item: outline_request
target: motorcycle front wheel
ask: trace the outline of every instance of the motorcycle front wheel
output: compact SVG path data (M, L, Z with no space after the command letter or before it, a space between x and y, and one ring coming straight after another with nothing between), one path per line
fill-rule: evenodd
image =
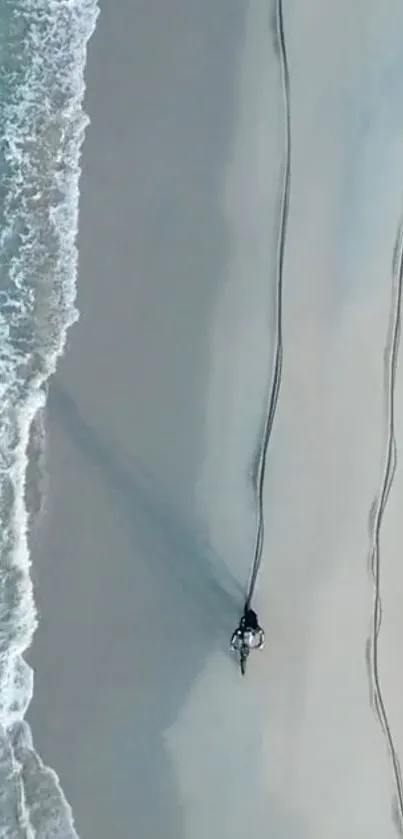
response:
M246 667L247 661L249 654L249 650L247 647L243 646L240 651L240 664L241 674L244 676L246 672Z

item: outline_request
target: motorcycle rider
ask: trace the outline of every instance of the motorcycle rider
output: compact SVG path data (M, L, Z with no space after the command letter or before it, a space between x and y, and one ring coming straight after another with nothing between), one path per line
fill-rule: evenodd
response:
M265 635L263 630L259 625L256 612L250 608L246 608L238 626L232 636L230 645L233 650L238 651L245 647L250 650L263 648L265 641Z

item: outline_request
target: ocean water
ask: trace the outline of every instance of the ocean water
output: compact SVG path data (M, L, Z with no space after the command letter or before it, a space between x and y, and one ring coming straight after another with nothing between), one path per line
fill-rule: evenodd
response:
M84 78L87 43L95 28L98 10L95 0L0 0L0 837L48 837L64 839L76 836L72 814L54 772L45 767L36 752L24 716L32 696L34 676L22 657L31 642L37 621L30 574L29 533L34 495L26 484L31 427L42 428L39 419L46 396L46 383L64 349L68 329L79 317L75 306L77 263L76 239L78 219L80 152L88 119L83 110Z

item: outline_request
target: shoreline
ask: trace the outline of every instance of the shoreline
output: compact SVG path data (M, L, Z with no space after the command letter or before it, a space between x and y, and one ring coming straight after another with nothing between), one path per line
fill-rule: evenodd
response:
M40 752L57 771L74 812L81 839L137 834L143 839L198 839L266 830L298 839L396 838L391 812L393 780L382 734L369 706L365 648L373 603L367 571L369 513L383 456L383 352L389 307L389 267L400 200L398 178L403 122L395 102L401 9L390 0L391 17L381 23L375 0L352 16L349 3L337 7L314 0L288 8L285 24L292 82L291 108L293 139L291 199L284 287L284 370L264 501L266 538L257 602L268 643L242 681L225 645L239 613L238 593L248 553L251 512L243 503L253 449L250 428L258 428L267 355L263 352L271 315L266 306L275 222L276 151L282 146L270 29L262 27L268 10L262 0L250 6L248 20L239 2L229 23L226 3L208 0L198 17L185 0L174 0L174 8L154 0L137 14L122 3L102 12L88 67L88 110L91 120L84 153L80 223L79 325L49 390L49 513L41 551L35 557L41 620L30 654L38 677L28 714ZM384 583L388 607L382 665L400 744L398 655L401 630L399 548L401 530L396 499L388 520ZM321 26L321 38L312 37L312 18ZM117 43L120 60L107 61Z

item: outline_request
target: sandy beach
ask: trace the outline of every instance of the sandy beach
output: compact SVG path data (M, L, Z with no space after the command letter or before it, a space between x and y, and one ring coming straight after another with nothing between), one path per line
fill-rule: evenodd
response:
M370 513L380 491L388 440L384 360L392 305L396 298L403 175L401 98L403 61L399 41L403 14L394 0L381 13L376 1L333 4L316 0L285 4L284 23L291 84L292 176L284 276L283 318L284 360L280 397L269 449L265 497L266 540L255 600L267 637L266 649L251 660L246 680L241 678L227 645L240 613L251 566L256 513L252 476L266 408L273 363L278 220L284 166L285 118L275 21L264 2L187 1L117 2L104 6L88 53L86 108L92 121L84 145L79 244L78 324L70 330L67 351L51 384L47 409L47 497L32 560L40 624L28 659L35 669L35 693L28 715L40 756L56 771L73 810L80 839L218 839L256 834L281 839L394 839L396 780L386 738L371 705L367 653L374 613L374 584L368 567L371 550ZM378 649L381 686L397 756L403 751L402 682L399 667L403 576L400 570L402 475L398 464L380 539L382 622ZM403 435L403 390L397 379L395 425L397 450Z

